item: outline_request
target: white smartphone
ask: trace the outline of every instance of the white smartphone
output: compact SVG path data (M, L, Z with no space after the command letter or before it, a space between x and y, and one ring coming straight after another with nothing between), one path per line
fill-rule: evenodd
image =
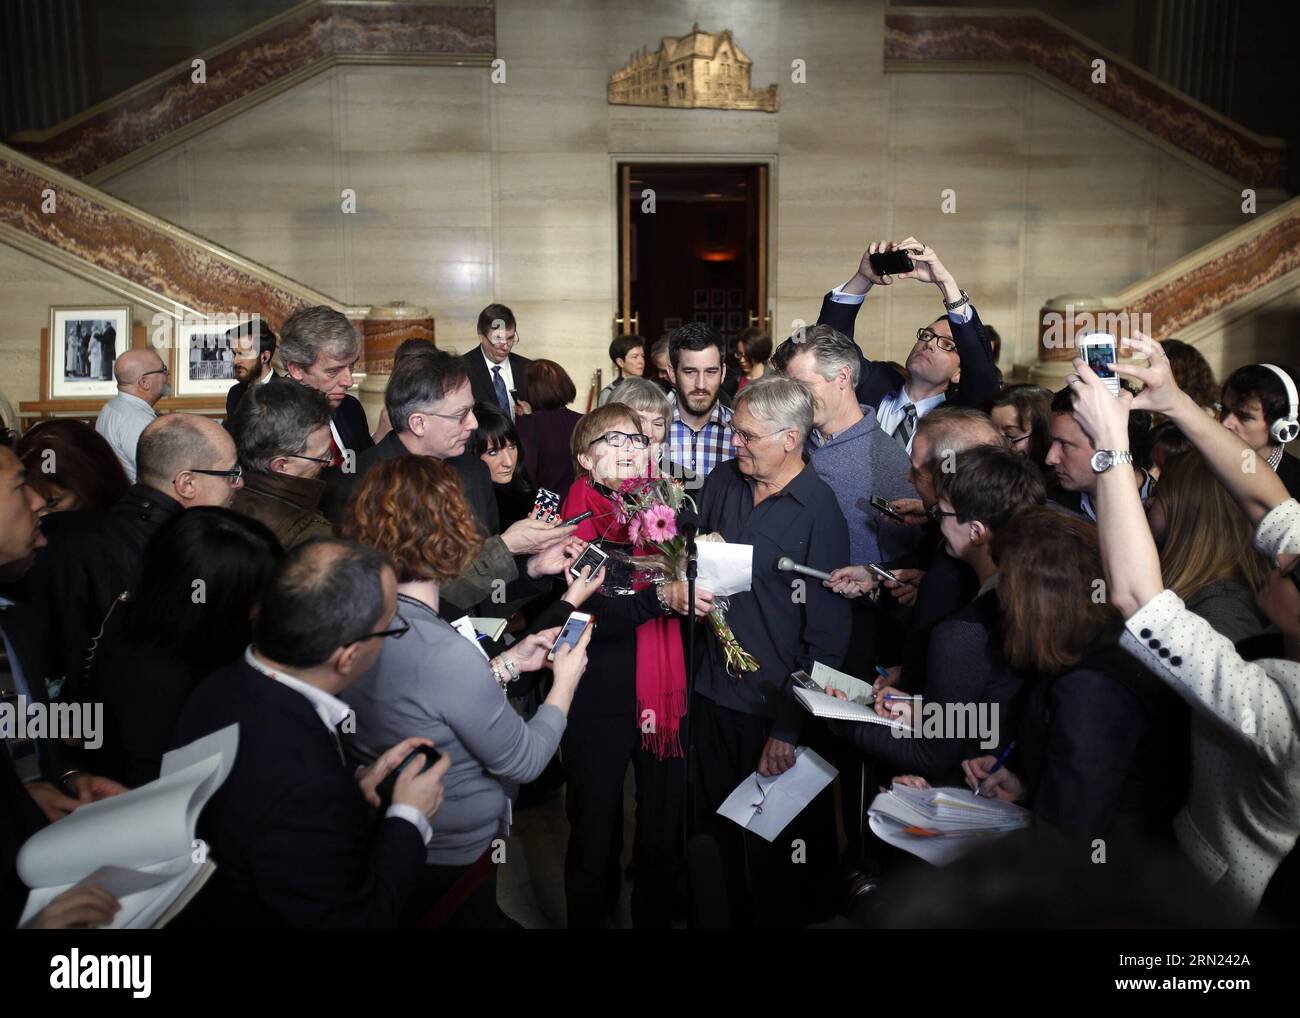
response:
M1104 333L1094 333L1077 338L1076 345L1080 355L1099 378L1103 379L1114 396L1119 397L1120 381L1116 372L1107 365L1111 363L1118 363L1117 344L1114 336Z
M575 612L571 613L547 656L547 661L554 661L557 649L562 645L576 646L582 635L593 618L589 613Z
M608 553L593 544L589 544L578 558L569 568L569 574L576 579L580 577L583 569L590 566L592 577L603 566L608 557Z

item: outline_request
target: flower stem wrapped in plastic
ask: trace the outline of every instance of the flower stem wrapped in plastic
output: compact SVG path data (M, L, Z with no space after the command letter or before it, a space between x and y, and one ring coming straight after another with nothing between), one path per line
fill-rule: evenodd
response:
M686 561L686 539L676 531L676 515L684 504L695 510L695 504L681 480L669 477L635 478L625 481L618 492L621 504L616 507L619 518L627 523L631 543L642 548L655 548L658 554L639 556L634 559L635 568L645 579L685 579ZM710 627L721 645L728 674L736 676L759 669L758 661L742 647L726 620L727 599L719 597L708 617ZM699 540L723 541L719 534L700 535Z

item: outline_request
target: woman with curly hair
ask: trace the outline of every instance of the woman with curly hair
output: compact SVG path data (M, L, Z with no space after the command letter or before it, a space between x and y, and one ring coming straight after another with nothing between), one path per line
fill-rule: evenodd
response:
M458 576L473 558L482 542L455 470L430 457L410 456L381 462L361 479L343 522L342 535L384 552L392 562L398 579L398 611L393 625L407 630L387 642L375 668L342 695L355 712L357 748L391 746L393 732L429 738L450 761L442 807L432 822L424 876L405 913L407 922L458 929L500 927L503 919L496 903L496 871L490 844L505 833L510 814L509 803L517 785L534 780L554 755L566 728L568 711L585 668L590 626L575 648L561 647L552 664L554 679L548 698L527 723L509 705L503 688L521 673L546 667L546 655L558 635L558 627L533 634L490 661L471 634L466 636L438 616L439 585Z

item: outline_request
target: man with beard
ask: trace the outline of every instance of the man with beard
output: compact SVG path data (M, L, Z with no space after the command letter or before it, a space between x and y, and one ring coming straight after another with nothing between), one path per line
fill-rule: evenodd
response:
M239 403L250 386L269 382L276 376L270 364L277 345L277 336L260 316L227 331L226 336L235 352L234 361L234 370L237 381L227 392L226 409L226 428L231 431L231 420Z
M672 474L692 479L697 487L716 466L734 457L731 439L732 411L718 401L725 372L725 345L721 335L707 324L692 321L676 329L670 334L668 374L673 385L673 418L668 431L668 459Z

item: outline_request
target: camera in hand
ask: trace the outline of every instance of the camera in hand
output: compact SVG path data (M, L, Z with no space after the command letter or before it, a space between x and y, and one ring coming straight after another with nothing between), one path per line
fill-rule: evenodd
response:
M391 806L396 783L401 773L418 758L422 758L425 762L419 769L418 773L422 773L439 761L442 754L430 746L419 746L410 752L397 767L392 770L376 787L376 791L381 801L381 811L385 811Z

